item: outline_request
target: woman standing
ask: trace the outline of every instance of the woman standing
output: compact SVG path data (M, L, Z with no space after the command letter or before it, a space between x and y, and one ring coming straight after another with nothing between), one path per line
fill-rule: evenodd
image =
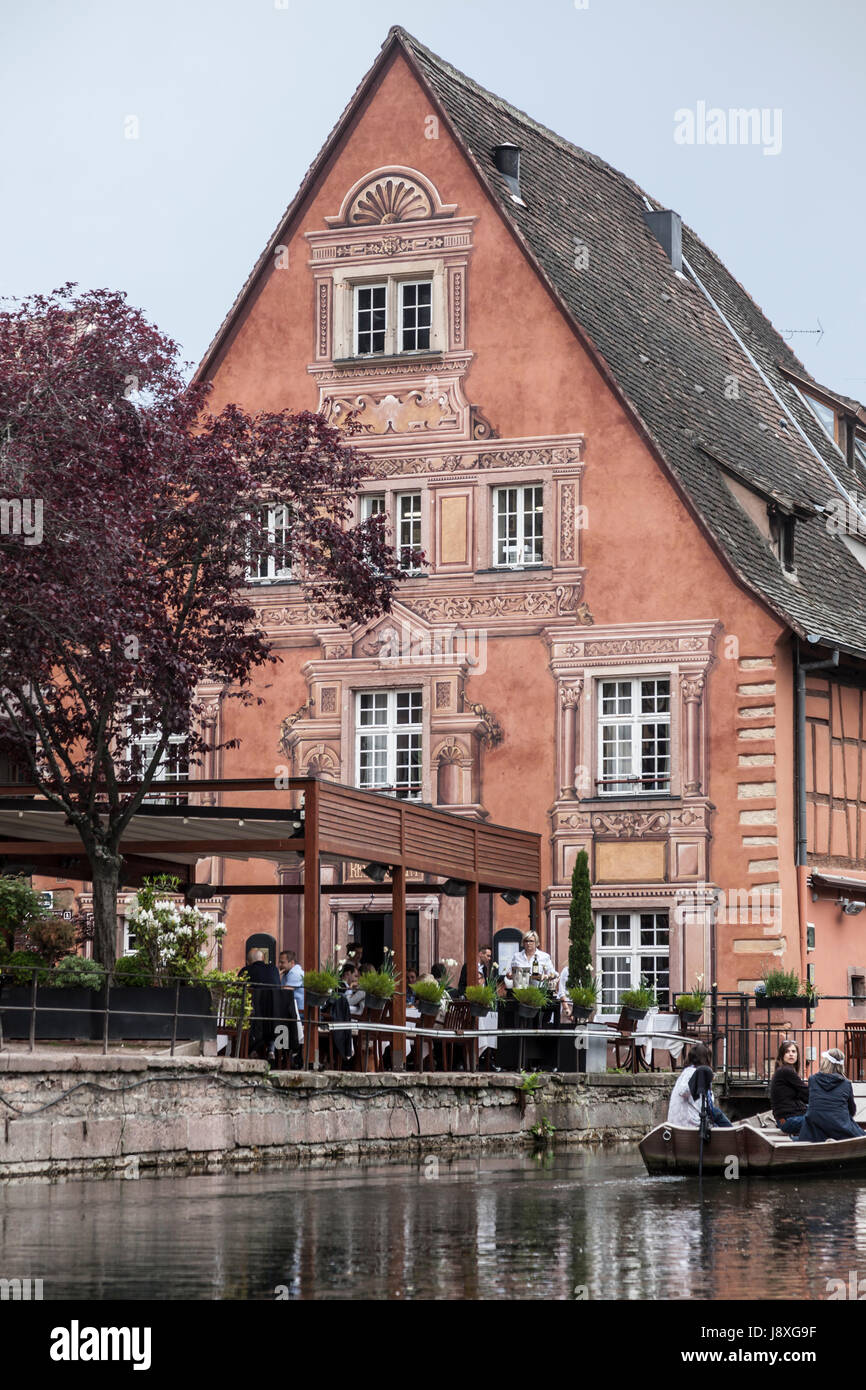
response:
M783 1040L777 1052L776 1065L770 1086L770 1097L772 1112L777 1125L782 1132L795 1138L799 1135L807 1109L810 1088L800 1075L800 1058L798 1044L791 1040Z
M853 1120L856 1110L852 1084L844 1075L844 1056L840 1049L831 1049L821 1054L820 1070L811 1076L808 1087L808 1107L799 1135L795 1138L800 1142L816 1143L864 1136L864 1132Z

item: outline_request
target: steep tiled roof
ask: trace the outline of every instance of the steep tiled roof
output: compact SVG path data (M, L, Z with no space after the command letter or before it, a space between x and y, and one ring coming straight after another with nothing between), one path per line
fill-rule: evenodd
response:
M660 208L634 182L593 155L574 146L457 71L398 28L391 33L413 60L534 260L603 362L646 432L738 576L800 634L817 634L857 651L866 651L866 573L819 514L795 522L796 580L786 577L772 548L726 486L719 461L762 492L773 492L809 509L841 497L824 463L848 491L862 495L862 482L831 443L779 368L783 366L808 380L810 375L740 284L690 229L683 226L683 257L815 447L818 459L796 431L725 323L688 272L681 279L643 219L644 207ZM516 203L491 158L492 147L507 141L522 147L520 185L525 207ZM576 267L575 237L588 248L588 264ZM657 546L664 553L667 540L660 534Z
M687 225L681 230L685 275L678 275L643 218L644 208L660 208L633 181L594 155L569 143L437 57L401 28L395 27L311 169L206 355L197 375L207 375L267 266L271 246L278 243L348 119L373 86L380 66L398 44L422 80L525 250L591 350L690 507L739 579L800 635L814 635L866 655L866 573L818 510L843 499L843 489L860 497L863 482L827 437L781 369L809 381L813 379L745 290ZM771 546L725 483L725 468L762 494L786 499L799 510L795 536L796 578L785 575ZM521 206L492 162L493 147L506 141L521 147ZM679 563L661 534L657 546L672 567ZM588 248L587 264L576 256L575 238Z

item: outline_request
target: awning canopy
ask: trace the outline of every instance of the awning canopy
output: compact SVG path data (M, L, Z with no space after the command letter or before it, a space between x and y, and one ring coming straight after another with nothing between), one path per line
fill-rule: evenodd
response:
M147 873L176 872L187 882L193 882L196 861L211 856L242 860L261 859L286 867L298 867L311 849L322 859L370 861L478 884L483 890L514 889L529 893L540 892L540 835L530 832L474 821L453 813L316 778L290 779L277 791L273 779L198 780L155 783L151 791L163 797L190 797L187 802L145 803L131 819L120 846L125 863L124 881L134 885ZM0 785L0 868L89 879L91 875L80 837L62 809L35 794L35 789ZM195 805L204 793L223 797L256 793L256 805Z
M866 879L856 879L849 876L832 874L821 871L811 871L808 881L812 891L813 902L832 894L834 897L843 896L866 900Z

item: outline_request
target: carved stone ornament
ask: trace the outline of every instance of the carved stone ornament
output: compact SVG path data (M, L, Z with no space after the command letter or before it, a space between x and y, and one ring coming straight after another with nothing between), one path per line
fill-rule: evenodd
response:
M561 690L561 704L563 709L571 708L575 708L579 703L583 689L583 679L578 679L567 686L563 686Z
M478 718L482 726L480 737L482 744L487 747L498 746L503 740L504 736L502 728L495 716L480 703L473 703L467 700L463 695L463 706Z
M459 429L464 409L455 389L455 383L440 383L438 378L430 376L421 389L414 388L403 391L366 392L339 396L324 396L323 412L332 424L339 428L351 415L359 432L373 435Z
M666 811L637 812L633 811L596 812L592 816L592 827L594 831L617 838L640 838L665 831L670 823L670 814Z
M311 716L314 710L314 702L311 696L307 701L292 714L282 719L280 727L280 747L287 753L296 726L300 721Z
M433 184L418 171L404 166L392 166L369 172L356 182L344 197L339 213L324 219L329 226L364 227L409 223L437 217L454 215L456 204L444 204Z
M337 777L339 770L339 760L334 751L328 747L320 744L307 757L305 763L305 774L311 776L318 775L333 779Z
M438 764L452 764L463 766L469 763L469 756L466 750L457 743L449 743L441 746L437 751L433 760Z
M591 624L594 618L581 596L582 584L558 585L553 589L541 589L510 593L499 593L483 595L446 595L421 598L403 599L404 606L431 622L459 621L465 619L506 617L513 616L548 617L565 615L573 617L580 623Z

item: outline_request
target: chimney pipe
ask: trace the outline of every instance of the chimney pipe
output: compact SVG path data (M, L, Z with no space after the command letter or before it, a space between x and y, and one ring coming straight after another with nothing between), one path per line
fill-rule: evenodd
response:
M520 147L510 142L504 142L495 146L492 151L492 155L495 166L502 175L515 201L526 207L520 191Z
M682 222L679 214L671 210L651 211L643 208L643 217L649 229L665 251L675 271L682 273Z

